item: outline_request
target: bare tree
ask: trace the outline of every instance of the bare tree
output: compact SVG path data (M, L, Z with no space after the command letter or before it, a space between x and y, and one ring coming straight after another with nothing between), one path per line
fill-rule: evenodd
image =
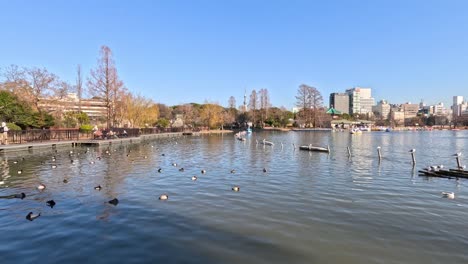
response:
M235 108L236 108L236 100L234 96L230 96L229 100L228 101L228 108L232 109Z
M79 110L81 113L81 103L83 90L82 81L81 65L78 65L77 68L76 89L76 91L78 99L78 104Z
M257 93L255 89L251 92L249 103L249 111L254 125L255 127L256 121L256 113L259 106Z
M261 121L263 125L264 123L267 118L268 110L271 106L269 97L268 90L266 89L260 89L259 94L260 99L260 103Z
M88 87L89 91L92 95L100 97L105 103L107 110L107 128L111 127L116 117L116 104L122 94L121 92L124 88L123 82L119 79L113 58L111 49L106 46L101 46L100 57L98 60L96 69L91 70L88 80Z
M306 126L312 124L315 128L316 124L316 116L318 109L322 106L323 102L323 98L320 92L314 87L303 84L299 86L297 95L296 96L296 106L301 108L300 112L300 116L304 119Z
M184 123L184 127L185 126L193 127L194 125L197 114L197 110L194 108L192 104L185 104L178 107L177 108L175 112L182 115L182 119Z

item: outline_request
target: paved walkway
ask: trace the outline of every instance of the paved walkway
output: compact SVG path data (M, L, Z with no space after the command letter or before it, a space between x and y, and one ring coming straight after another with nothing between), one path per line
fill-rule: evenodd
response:
M149 140L158 138L173 137L181 136L184 134L181 132L176 132L174 133L168 133L152 134L142 135L138 137L122 138L102 140L87 139L75 140L54 141L32 142L28 142L20 144L0 145L0 153L12 152L21 151L27 151L37 149L54 149L58 147L73 147L79 145L99 146L102 145L112 145L127 144L138 143L145 140ZM208 134L229 133L233 132L229 130L210 130L212 131L193 132L193 135Z

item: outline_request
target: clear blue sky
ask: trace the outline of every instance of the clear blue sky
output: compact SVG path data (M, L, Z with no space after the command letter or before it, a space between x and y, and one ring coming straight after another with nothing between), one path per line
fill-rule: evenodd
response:
M101 45L108 45L113 51L120 76L130 90L169 105L190 102L216 101L226 106L229 96L234 95L240 105L245 90L268 88L273 105L291 108L294 104L298 86L303 83L316 86L322 93L327 104L330 92L339 92L354 86L372 87L375 100L387 99L392 103L419 102L422 97L427 103L450 102L453 95L468 95L468 1L441 0L437 1L402 0L296 1L215 0L119 1L42 1L0 0L0 68L12 64L45 67L67 81L74 82L76 65L81 64L86 75L95 66Z

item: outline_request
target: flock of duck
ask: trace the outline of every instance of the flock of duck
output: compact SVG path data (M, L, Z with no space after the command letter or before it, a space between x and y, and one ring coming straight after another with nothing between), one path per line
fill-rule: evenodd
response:
M23 193L0 196L0 199L22 199L26 198L26 193L22 192ZM37 213L29 212L25 218L30 221L32 221L40 217L42 213ZM113 198L106 203L117 206L119 202L118 198ZM165 201L169 199L169 195L164 193L159 196L158 200ZM53 208L57 203L53 200L46 201L46 206ZM46 185L40 183L36 188L37 190L42 191L46 190ZM75 162L72 158L74 152L70 150L69 155L71 165ZM240 187L236 185L230 189L235 192L240 192ZM100 191L104 188L100 185L94 186L94 190ZM196 176L192 176L190 180L195 181L199 178ZM163 173L163 170L160 166L157 170L158 173ZM204 168L199 172L202 174L206 174L207 172ZM109 148L105 152L106 155L111 155ZM186 170L182 167L178 169L180 172L184 172ZM51 167L53 169L57 168L57 164L52 164ZM52 161L56 163L56 156L52 156ZM172 163L172 167L178 167L178 163ZM17 174L22 174L23 170L21 169L17 171ZM233 169L229 173L234 174L237 170ZM88 163L95 164L96 161L93 160ZM66 183L69 181L65 178L62 182ZM95 160L100 160L103 158L99 156ZM263 172L266 173L267 169L263 167ZM126 157L130 157L130 149ZM88 148L84 153L88 153L90 148ZM18 161L13 161L14 165L18 163ZM146 159L149 157L145 156L142 158ZM78 151L76 155L81 155ZM165 154L161 154L161 156L165 156ZM23 157L22 160L26 160ZM41 164L45 164L43 161ZM154 147L153 145L150 147ZM116 149L113 151L117 151ZM57 151L54 152L57 153ZM134 160L131 161L134 162Z
M3 196L0 196L0 198L7 199L23 199L27 196L23 191L22 193ZM41 216L41 213L37 213L29 212L25 218L30 221L34 220ZM455 193L451 192L442 192L442 197L450 199L455 199ZM107 202L112 205L117 206L120 201L116 198L111 199ZM436 171L443 168L441 164L440 166L431 166L426 170L432 171ZM164 193L159 196L159 200L164 201L169 200L169 195ZM54 200L47 200L46 205L52 208L57 204ZM73 158L74 152L70 150L69 155L71 165L76 161ZM44 184L39 184L36 188L40 191L46 190L46 186ZM240 186L234 186L230 189L235 192L240 192ZM93 188L98 191L102 190L102 185L98 185ZM111 155L110 148L105 151L105 155ZM193 175L191 178L192 181L197 181L198 177ZM51 168L53 169L57 168L57 164L51 164ZM163 170L160 166L157 170L158 173L162 173ZM178 169L180 172L184 172L186 170L182 167ZM17 174L22 174L23 170L21 169L17 171ZM202 169L200 174L206 174L206 170ZM56 162L56 156L53 156L51 161ZM178 167L178 164L174 162L172 165L174 167ZM91 160L89 164L95 164L95 160ZM415 153L415 149L408 151L413 154ZM232 174L236 172L233 168L230 172ZM129 157L131 150L129 150L126 157ZM263 167L263 172L266 173L267 169ZM96 160L100 160L102 159L99 155ZM89 153L89 147L84 153ZM266 146L265 142L269 142L264 140L262 143ZM461 154L457 152L456 156L461 156ZM14 165L18 163L18 161L13 161ZM75 155L81 155L78 151ZM66 178L62 182L67 183ZM142 158L146 159L149 157L145 156ZM161 156L165 156L164 152ZM155 146L151 145L152 149ZM115 148L114 151L118 151ZM413 163L414 161L414 155L413 157ZM295 147L293 143L293 148Z

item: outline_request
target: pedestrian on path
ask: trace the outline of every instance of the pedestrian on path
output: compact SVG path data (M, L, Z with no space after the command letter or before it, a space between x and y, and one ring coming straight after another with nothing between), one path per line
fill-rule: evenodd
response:
M0 137L2 146L3 145L8 145L8 130L9 130L5 122L3 122L1 123L0 132L1 136Z

